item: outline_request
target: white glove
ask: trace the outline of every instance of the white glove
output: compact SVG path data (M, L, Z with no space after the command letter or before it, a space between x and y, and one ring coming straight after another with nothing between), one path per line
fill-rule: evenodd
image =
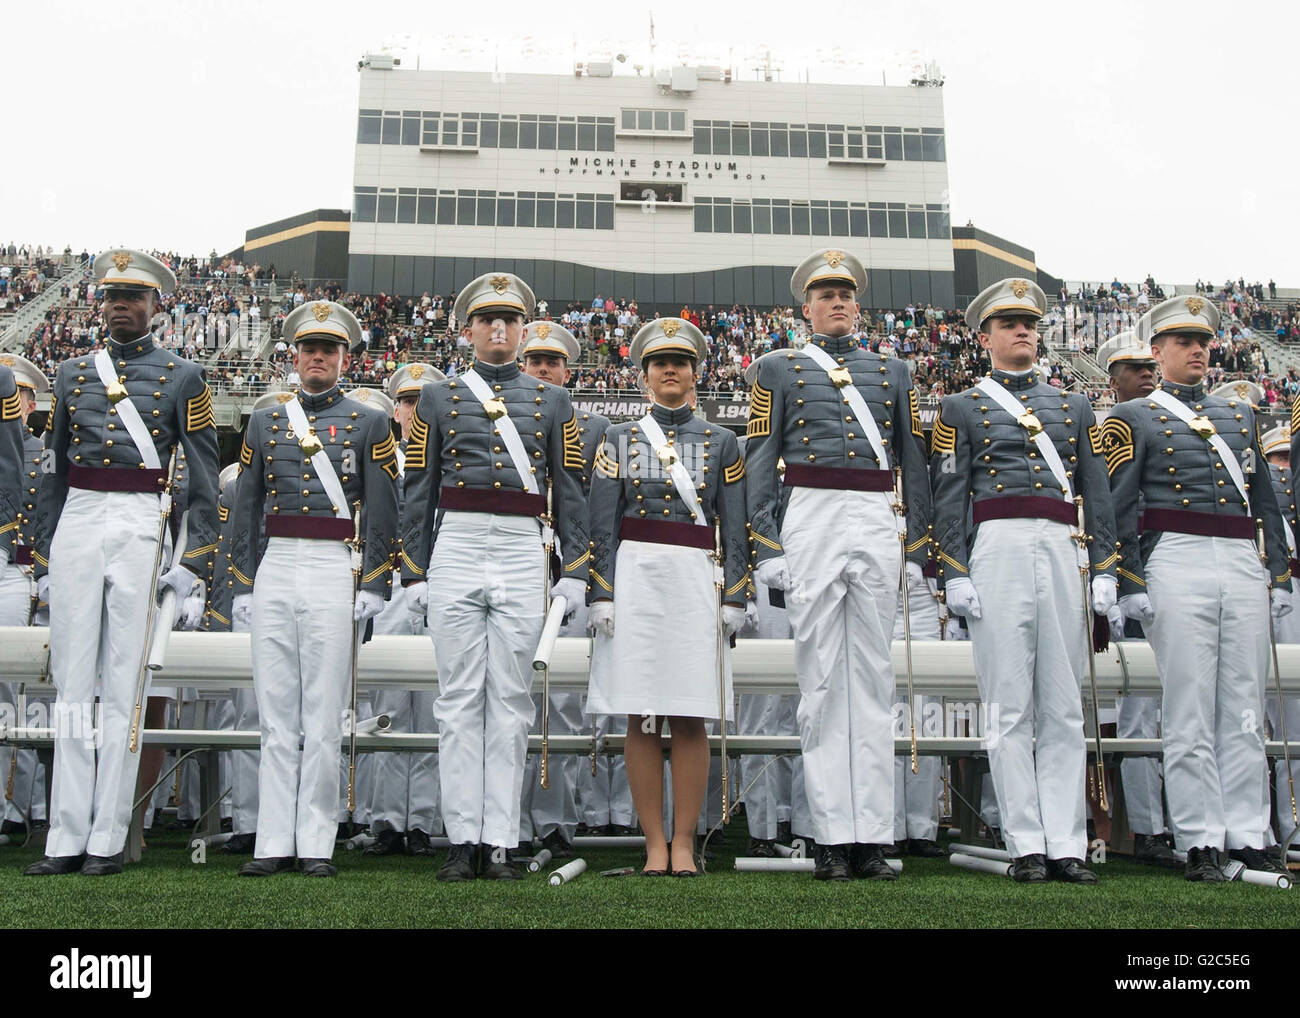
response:
M177 615L177 619L183 631L192 631L197 628L203 619L206 603L206 585L200 578L197 582L193 592L180 605Z
M972 619L980 619L983 615L979 600L972 582L967 577L959 577L946 583L946 602L950 611L956 614Z
M741 631L756 633L759 622L758 607L756 600L747 600L745 607L745 623Z
M385 602L381 596L374 592L366 590L360 590L357 594L354 606L354 622L364 622L379 615L383 610Z
M923 584L925 579L921 566L911 561L907 561L905 565L905 573L908 586L910 587L914 585L919 586Z
M947 619L944 625L944 637L946 641L959 641L967 638L967 634L962 629L959 621L956 616L950 615Z
M253 594L238 594L233 598L232 607L232 629L236 624L243 630L247 630L251 625L251 615L253 603Z
M1275 622L1290 614L1293 608L1292 599L1292 592L1282 588L1273 588L1270 592L1271 611Z
M427 614L428 602L428 587L427 582L421 581L405 587L404 592L408 613L421 618Z
M1119 606L1115 604L1110 607L1106 613L1111 641L1116 642L1123 640L1124 636L1125 617Z
M612 637L614 630L614 603L608 599L592 603L588 610L588 625L592 635L603 635L607 637Z
M48 605L49 601L49 579L48 574L40 576L37 580L37 588L38 600L42 603Z
M1117 602L1124 618L1138 621L1144 626L1150 625L1154 618L1154 612L1147 594L1143 593L1124 595Z
M938 588L937 579L932 577L925 577L928 591L931 597L937 597L938 593Z
M737 632L745 624L746 616L745 609L729 604L724 604L722 608L723 632L725 637L729 638Z
M1101 575L1093 578L1091 588L1093 607L1095 613L1109 616L1110 611L1117 603L1117 581L1115 577L1108 575Z
M36 627L49 627L49 607L40 607L33 616L32 625Z
M755 581L770 588L781 590L790 590L792 582L786 558L782 555L760 562L754 572Z
M178 564L171 567L159 578L157 586L157 594L161 594L168 588L174 591L178 602L182 602L190 597L196 584L201 582L195 574L185 567Z
M566 624L570 622L580 605L585 602L586 592L586 586L581 580L571 577L566 577L559 580L552 588L552 597L564 597L566 601L566 608L562 623Z

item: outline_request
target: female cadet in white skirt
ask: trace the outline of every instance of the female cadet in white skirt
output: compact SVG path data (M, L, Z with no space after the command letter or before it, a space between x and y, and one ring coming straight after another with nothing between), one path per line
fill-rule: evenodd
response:
M587 708L588 713L629 715L625 756L628 781L646 838L645 875L695 876L694 835L707 784L709 757L705 720L719 718L723 700L732 718L728 638L744 623L749 556L743 480L744 467L735 435L695 417L690 404L697 365L707 356L705 338L695 326L678 318L663 318L641 327L631 345L631 359L640 366L652 407L642 420L610 426L596 457L590 495L591 537L589 620L596 637ZM663 762L661 738L667 718L671 737L674 837L670 851L663 829ZM715 526L722 542L723 568L719 579L714 567ZM725 692L719 692L719 661L725 676Z

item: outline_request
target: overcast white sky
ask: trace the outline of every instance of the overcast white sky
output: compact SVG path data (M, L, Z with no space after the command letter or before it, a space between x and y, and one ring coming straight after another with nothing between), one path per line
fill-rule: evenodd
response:
M773 47L790 81L808 67L814 80L904 83L913 60L937 61L944 75L952 222L973 224L1035 250L1040 267L1069 279L1136 279L1150 272L1163 282L1238 276L1300 287L1298 228L1295 48L1300 6L1293 2L1177 3L1099 0L1084 5L918 0L824 1L813 6L757 0L708 6L684 0L655 0L650 4L577 1L548 7L518 0L457 4L380 0L286 4L271 0L153 5L15 0L5 5L0 66L7 115L0 187L0 240L96 248L116 244L192 252L236 248L249 227L319 207L350 208L359 56L388 44L411 65L418 50L424 66L507 70L525 47L529 70L566 71L573 60L624 52L643 60L653 10L661 67L685 56L697 62L744 64L763 43Z

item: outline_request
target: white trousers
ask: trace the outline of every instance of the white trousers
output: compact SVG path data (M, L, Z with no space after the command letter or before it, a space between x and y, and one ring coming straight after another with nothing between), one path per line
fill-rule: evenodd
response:
M1146 564L1146 579L1155 619L1147 629L1163 684L1162 719L1166 792L1177 849L1263 847L1268 818L1267 772L1263 743L1263 689L1269 663L1266 575L1251 541L1166 533L1159 539Z
M798 714L803 753L804 779L815 840L822 844L887 844L893 842L893 737L891 708L896 687L890 651L901 553L888 493L795 488L790 497L781 537L794 587L785 596L794 636L795 663L801 696Z
M1012 857L1045 853L1050 859L1083 858L1086 850L1084 799L1086 757L1080 684L1086 656L1081 583L1074 543L1065 524L1043 519L990 520L980 526L970 559L970 577L982 606L982 619L968 620L978 686L985 708L990 769L1005 840Z
M444 826L452 844L477 843L511 848L518 840L520 803L528 735L534 712L530 691L533 677L531 662L543 624L544 576L539 522L527 517L448 511L443 517L428 569L430 633L437 651L440 690L434 707L440 735L440 781Z
M777 835L777 824L790 821L790 805L793 756L788 755L750 755L740 757L740 783L745 805L747 824L751 837L761 840L774 840ZM775 735L796 734L795 697L781 694L741 694L739 698L738 731L742 734ZM771 593L761 585L757 593L758 625L752 639L790 639L791 631L787 610L770 604Z
M259 750L236 750L231 752L230 774L231 778L232 830L236 834L251 834L256 832L258 809L258 771L260 756ZM235 713L235 730L245 731L260 728L255 689L238 687L231 690ZM232 621L232 632L244 632L249 630L243 623Z
M20 809L31 817L45 817L44 785L35 749L0 748L0 789L7 788L11 771L13 775L13 801L0 804L0 819L21 822ZM31 597L35 592L35 585L25 570L15 565L0 565L0 626L27 627L31 609ZM0 707L14 724L22 724L24 719L19 715L18 684L0 683ZM48 692L49 688L28 684L22 687L24 700L34 701L42 690ZM0 563L5 557L0 553Z
M150 574L156 550L159 497L144 493L89 491L71 488L51 544L49 577L51 669L58 696L53 719L57 732L47 856L58 857L80 855L112 856L124 850L140 756L126 747L144 646L146 615L154 601ZM97 692L100 698L98 731L93 735L88 725Z
M1288 782L1285 758L1277 758L1274 765L1276 788L1276 810L1274 814L1278 830L1284 839L1296 826L1291 807L1291 784L1300 785L1300 754L1293 752L1291 756L1292 781ZM1266 693L1266 708L1274 739L1282 740L1282 729L1270 656ZM1275 637L1277 643L1300 643L1300 612L1293 611L1276 624ZM1300 697L1292 695L1282 697L1285 708L1286 733L1289 741L1300 740Z
M256 857L331 858L336 838L342 715L349 694L353 597L349 550L342 542L278 537L269 539L255 579L251 625L253 674L261 732Z

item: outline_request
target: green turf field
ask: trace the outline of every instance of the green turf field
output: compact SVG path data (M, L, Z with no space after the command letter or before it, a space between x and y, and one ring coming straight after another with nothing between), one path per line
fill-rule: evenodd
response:
M340 849L334 857L340 873L334 880L309 880L291 872L264 879L236 878L235 871L244 858L212 852L205 866L192 864L184 833L153 834L143 862L114 877L21 877L22 867L39 857L38 849L0 848L0 922L5 928L228 927L532 928L739 927L1101 928L1292 927L1300 925L1300 890L1282 891L1239 884L1204 886L1185 883L1179 872L1155 870L1117 859L1096 867L1103 881L1094 889L1062 885L1020 886L1004 878L956 870L944 861L906 859L904 876L894 884L821 884L806 874L740 874L732 869L732 854L724 849L706 876L695 880L598 877L599 870L640 863L638 850L586 852L589 871L572 884L552 888L540 874L516 883L437 884L433 876L443 857L379 859ZM730 830L731 846L743 843L743 824Z

